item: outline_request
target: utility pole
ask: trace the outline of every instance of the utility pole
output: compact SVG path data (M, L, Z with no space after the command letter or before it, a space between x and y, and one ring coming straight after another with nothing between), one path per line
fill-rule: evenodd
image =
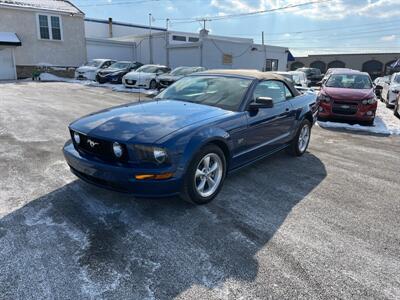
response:
M153 64L153 56L152 33L152 15L153 14L149 13L149 57L150 55L149 62L151 64Z
M166 53L166 66L169 67L170 67L169 56L169 21L170 21L167 17L166 22L166 32L165 37Z
M266 49L264 35L264 31L262 31L262 43L264 55L263 67L263 71L266 71L266 57L267 57L266 53Z

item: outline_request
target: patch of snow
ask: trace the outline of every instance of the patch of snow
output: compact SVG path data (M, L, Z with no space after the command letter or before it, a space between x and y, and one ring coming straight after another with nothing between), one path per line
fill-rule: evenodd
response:
M67 1L61 0L0 0L1 5L17 7L28 7L32 8L64 12L80 14L83 13L79 9Z
M16 34L12 32L0 32L0 41L2 42L15 43L19 43L20 41ZM0 2L1 4L1 0Z
M50 81L67 82L74 82L75 80L68 78L59 77L55 75L48 73L42 73L39 75L39 79L42 81Z
M318 125L323 128L336 128L348 130L367 132L379 134L392 135L400 135L400 119L393 115L393 111L387 108L383 103L379 102L374 124L373 126L365 126L358 124L353 124L334 122L328 121L326 122L318 121Z

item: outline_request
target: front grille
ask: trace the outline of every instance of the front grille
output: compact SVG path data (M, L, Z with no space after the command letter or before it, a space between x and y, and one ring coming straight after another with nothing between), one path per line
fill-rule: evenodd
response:
M126 83L130 85L135 85L136 84L136 80L126 80Z
M78 146L75 142L73 138L73 131L71 131L71 135L76 149L83 152L100 158L105 160L114 161L128 161L128 154L126 146L122 144L121 145L123 149L123 154L121 158L117 158L114 154L113 149L113 142L108 141L92 137L87 136L79 133L80 137L80 143Z
M345 101L341 102L334 102L332 108L332 112L336 114L347 115L353 115L357 113L358 108L358 104L353 102L348 102Z

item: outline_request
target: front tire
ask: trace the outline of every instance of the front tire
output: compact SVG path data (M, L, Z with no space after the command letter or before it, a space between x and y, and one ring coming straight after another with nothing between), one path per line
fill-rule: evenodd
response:
M394 111L394 115L399 118L400 118L399 109L400 111L400 97L399 97L396 102L395 104Z
M221 189L226 175L226 159L222 150L217 145L208 145L199 151L192 160L188 168L185 176L181 198L189 202L199 205L208 203L214 199Z
M288 149L289 154L293 155L294 156L302 156L306 151L308 147L310 141L311 135L311 124L309 120L305 119L301 123L295 136L293 140L292 140Z
M157 87L157 82L155 80L151 80L149 85L149 89L151 90L155 90Z

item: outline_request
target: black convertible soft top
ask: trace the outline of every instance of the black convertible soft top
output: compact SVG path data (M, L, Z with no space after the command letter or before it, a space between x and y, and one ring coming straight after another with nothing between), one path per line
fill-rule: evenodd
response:
M260 80L276 80L283 81L291 91L294 96L300 95L299 91L295 88L291 80L290 80L284 76L275 73L269 72L262 72L257 70L235 69L219 69L217 70L210 70L196 73L195 75L226 75L243 77L252 78Z

